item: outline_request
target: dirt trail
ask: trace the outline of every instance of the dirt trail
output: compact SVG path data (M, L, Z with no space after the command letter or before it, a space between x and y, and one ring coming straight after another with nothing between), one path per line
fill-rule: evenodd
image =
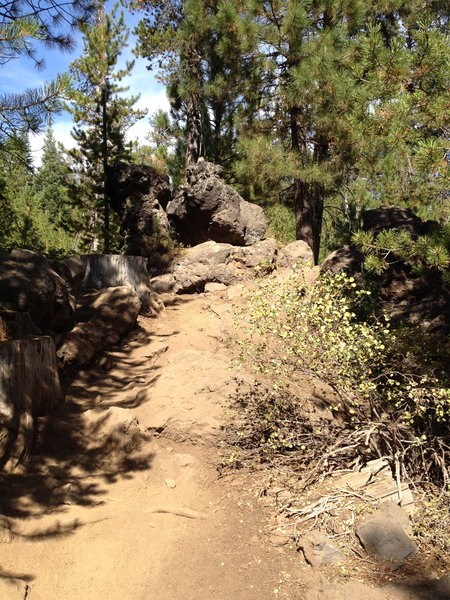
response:
M8 489L0 500L0 510L12 524L0 530L0 600L241 600L297 599L303 597L295 572L300 562L296 552L272 547L267 538L267 524L256 497L252 475L236 473L220 479L216 468L220 438L234 384L225 340L231 320L230 296L239 297L243 290L232 289L219 295L204 295L172 299L159 319L141 319L139 329L118 349L103 359L109 368L80 373L67 389L68 404L45 423L30 467L8 478Z

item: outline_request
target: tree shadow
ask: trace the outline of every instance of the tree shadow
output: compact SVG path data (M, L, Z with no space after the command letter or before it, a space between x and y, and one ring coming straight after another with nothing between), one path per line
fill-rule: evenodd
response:
M26 583L33 581L35 578L35 576L29 574L25 574L17 573L9 571L5 571L0 568L0 579L3 579L8 580L12 582L15 580L19 580Z
M159 376L159 366L147 356L131 357L135 348L149 343L150 335L141 328L132 334L123 347L113 349L104 355L109 361L117 361L117 365L107 371L99 365L77 374L73 371L63 376L66 400L44 416L36 417L33 449L27 461L9 473L0 473L0 513L6 517L21 518L46 514L62 514L68 511L70 505L93 507L102 503L109 486L120 479L130 479L137 473L151 468L153 457L147 446L152 434L141 429L131 410L148 401L148 392ZM72 526L56 526L51 529L31 533L29 537L63 536L75 532L80 523Z
M426 581L405 581L391 584L381 589L384 592L395 594L395 597L406 598L409 600L449 600L450 595L450 582L445 583L444 578Z

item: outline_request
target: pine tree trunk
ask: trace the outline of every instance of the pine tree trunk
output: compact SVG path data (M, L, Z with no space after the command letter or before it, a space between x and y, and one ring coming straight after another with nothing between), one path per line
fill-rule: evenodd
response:
M104 241L104 252L107 254L110 250L110 225L108 173L108 146L107 123L107 94L106 83L101 92L102 112L102 167L103 171L102 175L103 179L102 183L103 193L103 203L104 221L103 225Z
M297 179L294 183L294 205L296 224L296 239L305 241L313 251L314 263L318 265L320 245L323 213L323 200L317 187Z
M310 183L297 179L293 183L294 195L294 206L296 225L296 239L305 241L309 245L312 250L315 264L318 263L319 257L323 212L323 192L320 185ZM298 119L300 115L300 109L297 107L293 107L290 113L291 141L292 149L298 152L299 160L304 160L308 152L305 142L301 139L298 123Z
M197 163L200 156L200 142L201 120L198 102L198 98L195 94L191 94L187 100L186 129L187 127L186 150L186 164L188 165Z
M48 335L18 340L0 342L0 467L13 468L31 451L35 431L35 419L63 402L64 398L60 384L54 342Z

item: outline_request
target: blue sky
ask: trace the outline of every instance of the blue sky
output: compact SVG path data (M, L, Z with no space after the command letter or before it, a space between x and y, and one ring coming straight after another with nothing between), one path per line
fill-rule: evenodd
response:
M9 63L0 69L0 90L5 93L17 93L29 88L38 87L55 77L58 73L66 71L70 63L81 54L83 49L82 37L78 31L75 35L76 48L70 53L55 50L49 51L42 45L36 44L37 56L45 59L45 69L37 70L31 60L21 57ZM150 128L147 118L159 108L169 109L164 87L155 80L154 74L146 69L147 62L142 59L137 59L131 77L127 80L123 80L124 85L130 85L130 94L140 94L141 98L135 107L148 110L147 116L132 127L128 133L129 139L135 139L144 140ZM54 125L55 137L67 147L73 146L74 142L70 134L72 127L71 115L65 112L55 116ZM36 136L32 135L30 139L34 158L36 164L40 163L43 135ZM134 44L133 36L131 34L128 41L129 45L124 51L121 57L123 61L135 58L131 51ZM137 22L138 16L125 13L128 26L132 29Z

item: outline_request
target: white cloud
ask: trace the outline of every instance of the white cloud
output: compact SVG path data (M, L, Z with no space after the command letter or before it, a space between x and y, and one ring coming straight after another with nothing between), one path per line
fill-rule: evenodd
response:
M136 123L127 131L127 141L136 140L144 144L151 128L149 121L150 116L160 109L168 111L170 106L165 90L160 90L152 93L142 94L135 107L141 109L148 110L147 116ZM66 149L73 148L76 144L70 133L73 127L73 122L67 119L67 113L65 113L65 118L56 118L53 124L54 137L59 143L60 141ZM45 137L45 132L38 135L30 134L30 142L34 165L38 167L41 165L43 144Z
M158 110L162 110L169 111L170 105L165 90L161 90L155 93L141 94L139 101L135 104L135 108L147 110L147 116L136 123L127 131L127 140L136 140L142 143L146 140L151 128L148 118Z

